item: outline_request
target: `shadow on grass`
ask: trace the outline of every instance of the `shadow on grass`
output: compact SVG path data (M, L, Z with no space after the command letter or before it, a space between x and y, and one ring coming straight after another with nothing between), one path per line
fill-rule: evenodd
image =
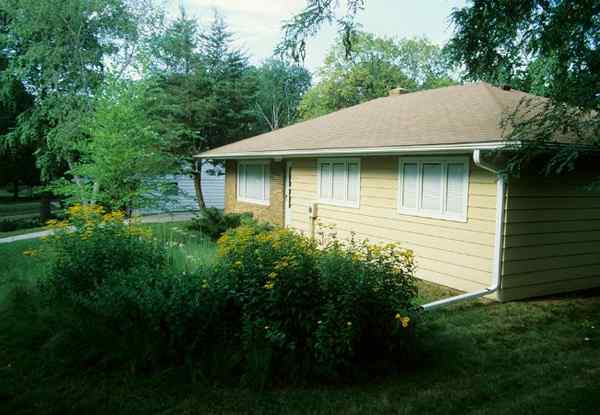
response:
M377 413L438 414L528 414L595 413L600 404L600 289L503 304L478 301L460 303L424 314L416 329L416 345L419 350L418 359L398 368L394 376L376 377L355 384L282 386L259 392L243 388L216 386L208 382L191 383L181 368L174 367L155 373L132 373L126 368L81 365L80 350L72 345L65 351L61 343L60 311L45 308L43 296L34 289L34 276L41 271L30 259L15 256L8 265L22 270L8 272L13 279L0 304L0 412L14 414L48 413L175 414L247 413L258 414L354 414ZM420 286L422 300L427 301L453 295L455 291L423 282ZM11 249L14 255L29 247L26 242Z

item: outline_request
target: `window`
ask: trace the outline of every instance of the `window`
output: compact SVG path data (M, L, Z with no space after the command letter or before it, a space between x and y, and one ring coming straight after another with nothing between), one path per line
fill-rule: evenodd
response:
M269 205L270 199L270 170L268 161L238 161L237 182L237 198L239 201L266 205Z
M455 220L466 221L467 217L469 161L467 157L435 158L408 158L400 158L399 165L399 187L398 200L399 212L405 214Z
M317 175L318 179L319 199L321 203L352 207L358 207L360 198L360 163L359 159L319 159L318 164Z

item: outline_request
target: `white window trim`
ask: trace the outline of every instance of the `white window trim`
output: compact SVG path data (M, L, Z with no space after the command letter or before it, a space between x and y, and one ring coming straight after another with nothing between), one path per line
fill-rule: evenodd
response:
M318 200L320 204L344 207L356 208L360 208L361 172L361 165L360 158L321 158L317 160L317 186ZM344 197L345 201L339 201L331 199L326 199L321 196L321 165L329 163L339 163L342 162L345 164L346 178L345 182L346 184L344 191ZM357 163L358 167L358 175L357 179L358 183L357 196L357 201L347 201L348 185L348 163ZM331 194L333 197L333 169L331 169Z
M469 179L470 175L470 159L465 156L454 156L450 157L403 157L399 158L398 169L398 196L397 194L398 213L407 215L446 220L462 222L467 222L468 214ZM421 208L422 198L422 188L423 184L422 175L422 165L429 163L438 163L442 164L442 181L441 196L442 204L441 211L437 211L425 210ZM447 195L447 164L464 163L466 173L464 179L464 185L465 193L463 197L463 203L464 209L463 214L446 213ZM403 207L404 165L408 163L411 164L417 163L417 194L416 198L417 204L417 208L407 208Z
M270 160L238 160L236 172L237 201L266 206L270 206L270 183L271 179L270 172ZM266 199L254 199L245 197L240 194L241 167L249 165L263 165L263 193L266 197Z

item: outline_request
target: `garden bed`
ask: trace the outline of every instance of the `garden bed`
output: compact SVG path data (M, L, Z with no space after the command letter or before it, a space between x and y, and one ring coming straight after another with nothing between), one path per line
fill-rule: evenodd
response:
M132 372L126 368L83 368L66 364L59 356L47 357L48 333L42 321L31 312L32 306L22 301L19 308L9 307L13 300L12 287L37 280L45 266L23 256L22 251L39 248L40 240L0 245L0 258L6 271L0 276L0 408L7 413L110 413L114 414L177 413L280 413L299 414L368 413L463 414L467 412L491 414L536 413L593 413L600 404L598 385L600 373L600 291L591 291L546 299L504 304L473 302L459 304L427 314L420 323L419 333L422 356L418 366L397 375L376 378L348 385L312 384L259 391L231 386L216 386L207 378L190 379L184 369L172 368L150 373ZM420 301L431 301L453 294L449 290L429 284L419 283Z

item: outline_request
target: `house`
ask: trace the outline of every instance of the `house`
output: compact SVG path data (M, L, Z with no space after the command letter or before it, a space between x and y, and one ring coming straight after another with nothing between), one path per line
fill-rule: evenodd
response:
M225 212L251 211L256 217L310 234L318 230L319 223L334 225L339 236L347 237L352 233L375 242L395 242L414 250L419 278L467 292L463 297L486 295L505 301L600 286L600 195L584 188L599 171L598 167L584 168L558 179L531 174L509 179L498 173L502 159L497 153L517 143L509 143L499 121L528 94L508 88L496 88L484 82L410 93L395 90L391 95L202 153L199 158L226 160Z
M194 180L191 174L178 174L163 177L164 181L172 183L173 195L160 205L155 207L140 209L139 213L143 215L148 214L164 213L187 212L199 210L195 191ZM202 163L201 185L203 197L206 207L213 207L219 209L224 209L225 179L224 167L206 161Z

